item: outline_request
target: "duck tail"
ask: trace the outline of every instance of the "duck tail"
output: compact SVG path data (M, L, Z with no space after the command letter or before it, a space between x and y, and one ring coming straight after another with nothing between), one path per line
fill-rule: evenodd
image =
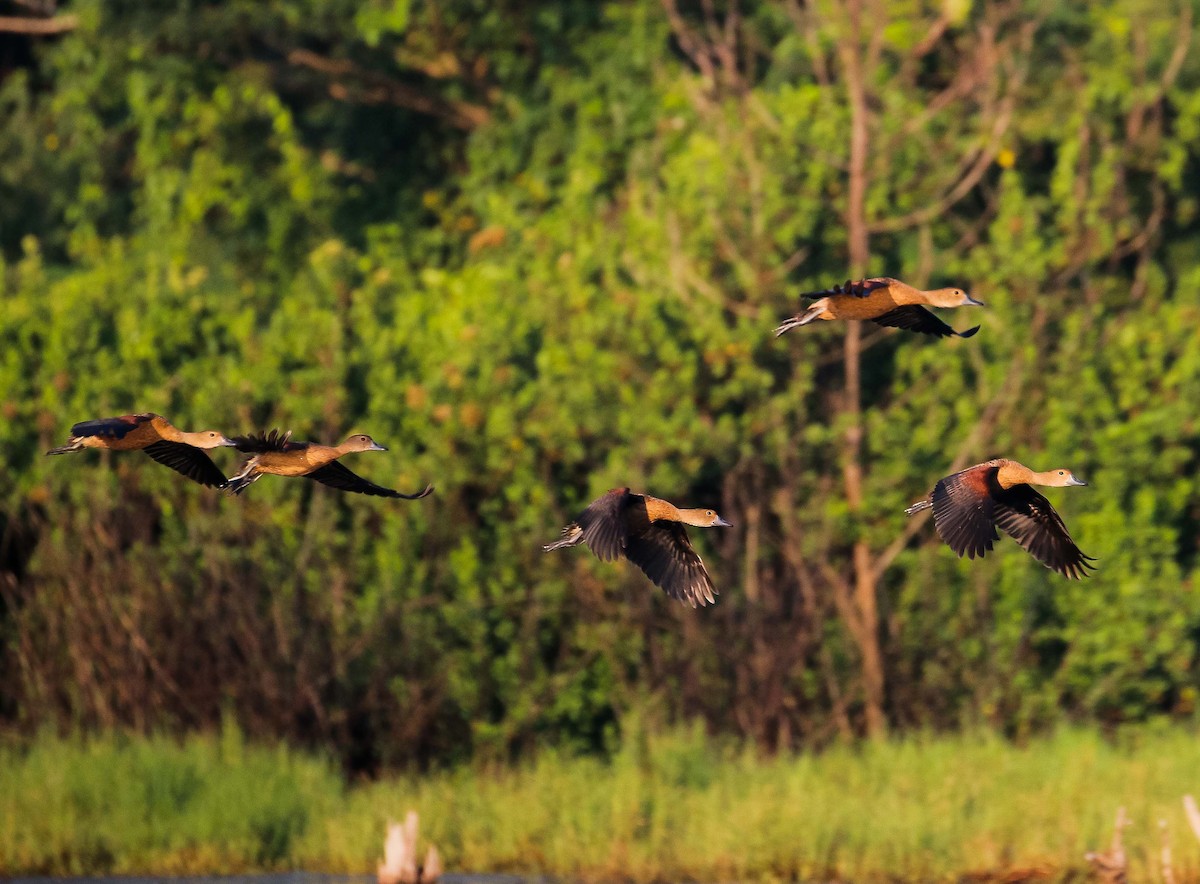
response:
M76 436L72 436L65 445L54 448L46 452L46 456L53 455L60 455L76 451L81 450L85 447L83 437Z
M930 499L926 498L915 503L904 510L906 515L912 515L918 512L931 508L933 504Z
M823 298L811 305L804 311L786 320L775 329L775 336L777 337L794 328L806 325L818 319L826 308L826 302Z
M398 497L403 499L412 500L422 499L434 493L434 486L431 484L427 484L427 486L420 492L412 494L397 493Z
M578 525L573 523L562 530L562 537L557 541L543 546L543 550L547 552L576 545L582 541L583 537L583 529Z

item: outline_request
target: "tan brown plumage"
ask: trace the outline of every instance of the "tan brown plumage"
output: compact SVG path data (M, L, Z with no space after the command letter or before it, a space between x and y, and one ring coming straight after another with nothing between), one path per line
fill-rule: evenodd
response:
M716 592L702 560L691 545L684 525L703 527L729 527L730 523L708 508L681 509L664 500L618 488L611 490L594 501L562 532L562 539L543 547L545 552L584 543L603 561L612 561L623 556L640 568L653 583L666 591L667 595L694 608L715 602Z
M329 446L316 443L291 441L290 434L273 430L264 434L251 434L233 437L233 444L241 451L253 454L240 473L229 480L228 487L235 494L240 494L262 475L271 475L308 478L339 490L389 498L420 499L434 492L430 484L423 491L413 494L406 494L374 484L354 473L336 461L345 454L364 451L384 451L388 450L364 434L353 435L337 446Z
M141 450L160 463L203 485L220 488L226 484L225 476L201 449L231 446L235 443L217 431L183 432L160 415L153 413L140 413L80 422L73 426L67 444L50 450L46 455L59 455L90 448L96 448L120 451Z
M959 288L945 288L933 290L920 290L888 276L850 281L826 290L802 293L801 298L817 299L811 306L779 325L774 332L778 336L789 330L815 321L840 319L873 321L878 324L941 337L956 336L967 338L979 331L979 325L960 333L940 320L924 307L953 307L967 305L984 306Z
M1086 484L1067 469L1036 472L1015 461L995 458L939 480L930 496L905 510L909 515L932 507L937 534L959 555L972 558L985 555L999 538L997 527L1008 534L1045 566L1071 579L1087 576L1095 559L1082 553L1071 537L1062 519L1045 497L1033 489L1031 485L1061 487Z

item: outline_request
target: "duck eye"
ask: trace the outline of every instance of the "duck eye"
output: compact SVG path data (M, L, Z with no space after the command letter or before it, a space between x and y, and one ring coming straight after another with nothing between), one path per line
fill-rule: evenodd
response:
M1060 477L1061 475L1065 475L1065 472L1063 471L1059 471L1058 475L1059 473Z

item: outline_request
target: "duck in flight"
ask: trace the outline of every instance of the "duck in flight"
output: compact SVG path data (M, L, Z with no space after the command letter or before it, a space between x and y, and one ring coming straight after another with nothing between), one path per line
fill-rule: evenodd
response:
M826 290L802 293L800 297L815 300L807 309L785 321L775 329L776 336L797 327L819 320L869 320L881 325L940 337L957 336L968 339L979 330L979 325L960 333L937 318L926 306L947 308L967 305L984 306L959 288L944 288L926 291L915 288L893 278L883 277L850 281Z
M364 434L352 435L336 447L316 443L291 441L290 434L273 430L264 434L251 434L233 437L233 443L240 451L252 454L239 474L230 479L227 487L235 494L240 494L262 475L308 478L339 490L389 498L420 499L434 492L432 484L416 494L406 494L371 483L336 461L343 455L354 452L388 450Z
M998 537L997 526L1045 566L1071 579L1087 576L1095 559L1082 553L1071 537L1063 521L1047 499L1030 486L1058 487L1087 485L1066 468L1037 472L1013 460L994 459L938 480L929 497L914 504L904 511L910 515L932 507L937 534L959 555L973 559L990 551Z
M712 510L703 508L681 509L664 500L633 492L628 487L611 490L594 501L570 524L563 529L561 539L543 547L546 552L585 543L602 561L613 561L623 556L640 568L653 583L663 589L669 596L694 608L715 602L716 591L702 560L692 546L684 526L709 527L731 527L729 523Z
M184 432L178 429L162 416L154 413L142 413L92 420L76 423L66 444L48 451L46 455L59 455L90 448L96 448L120 451L141 450L158 462L205 486L220 488L226 485L224 473L216 467L203 450L235 445L234 441L215 431Z

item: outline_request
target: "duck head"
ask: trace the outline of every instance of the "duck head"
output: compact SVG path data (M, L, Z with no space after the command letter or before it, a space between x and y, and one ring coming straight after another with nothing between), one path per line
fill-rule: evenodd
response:
M984 306L983 302L975 299L960 288L943 288L928 292L928 301L931 306L947 308L962 306Z
M186 443L196 448L207 449L213 449L219 447L234 447L238 444L233 440L216 431L199 431L192 433L184 434Z
M714 510L699 508L684 510L680 510L681 520L687 524L697 527L732 527L732 523L719 516Z
M1043 482L1046 486L1053 487L1084 486L1088 484L1084 481L1077 478L1071 470L1063 468L1048 471L1042 475L1047 480Z
M385 447L375 442L369 435L363 434L357 434L349 437L339 447L347 452L378 451L387 451Z

